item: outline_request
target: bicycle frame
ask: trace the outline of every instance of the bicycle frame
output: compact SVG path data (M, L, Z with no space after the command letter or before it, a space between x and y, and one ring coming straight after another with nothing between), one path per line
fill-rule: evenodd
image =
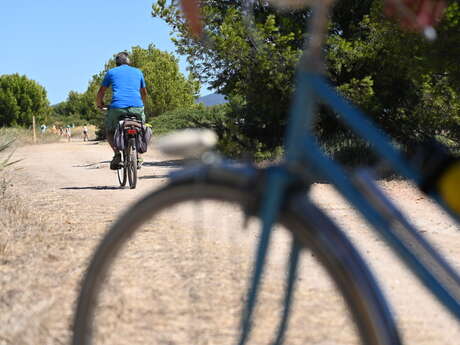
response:
M341 165L328 158L322 151L312 135L312 126L318 101L331 107L340 117L343 122L372 146L379 157L385 160L402 176L416 183L420 182L422 175L407 163L400 152L390 144L390 139L373 125L363 114L348 103L326 82L321 72L321 49L325 34L328 11L333 1L318 0L315 5L317 13L311 26L312 37L310 43L310 48L301 59L297 72L296 89L292 103L285 141L286 150L283 164L269 170L267 187L260 211L263 226L252 281L248 295L248 302L243 318L240 345L244 344L250 331L252 312L256 303L258 286L261 280L265 258L268 254L271 228L275 221L289 182L296 177L291 171L300 167L314 170L314 176L328 181L352 204L382 237L440 302L460 321L460 276L401 213L376 185L369 174L360 172L350 178ZM285 311L289 308L291 291L295 274L290 274L285 300ZM432 194L432 198L458 222L459 218L446 206L438 195ZM291 270L295 271L297 258L293 250L291 257ZM280 343L281 333L287 316L283 315L278 338L274 344Z
M297 160L289 158L291 154L295 157L299 152L304 161L311 162L316 169L319 176L327 179L363 216L385 239L409 267L433 293L455 316L460 319L460 279L458 275L416 229L412 226L389 200L378 189L366 190L362 184L370 181L361 181L363 177L351 180L341 166L326 157L322 152L311 136L304 132L304 136L298 136L298 140L294 141L295 146L288 148L286 159L288 165ZM381 133L358 111L349 105L334 91L329 87L320 75L300 75L300 84L309 85L312 92L305 97L313 104L316 97L320 98L324 104L329 104L356 133L367 140L375 149L379 156L387 160L396 171L407 178L417 183L420 178L418 172L413 170L402 158L401 154L390 145L387 137ZM300 111L294 108L292 113L300 116ZM296 126L296 118L294 114L292 126ZM439 202L439 198L433 196L435 200ZM296 98L303 96L297 93Z

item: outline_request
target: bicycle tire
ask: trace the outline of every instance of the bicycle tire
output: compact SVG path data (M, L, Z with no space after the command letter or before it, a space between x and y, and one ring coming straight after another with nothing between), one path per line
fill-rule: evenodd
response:
M358 253L340 230L318 209L302 197L291 197L280 217L280 221L304 247L308 248L324 267L338 288L348 307L358 331L362 344L377 345L390 345L401 344L396 326L377 285L367 267ZM119 251L141 225L155 213L168 208L182 201L191 201L207 199L223 200L235 203L244 209L257 203L257 196L247 188L233 184L229 185L228 181L193 180L174 182L146 196L124 213L111 228L100 243L92 259L82 283L73 324L73 345L92 345L91 329L94 307L97 300L100 286L113 260Z
M136 188L137 182L137 154L136 143L134 138L130 138L128 143L127 154L128 158L127 165L128 177L130 189L132 189Z
M121 154L122 155L121 162L119 169L117 169L117 175L120 186L123 187L126 185L127 179L126 160L126 156L124 151L122 151Z

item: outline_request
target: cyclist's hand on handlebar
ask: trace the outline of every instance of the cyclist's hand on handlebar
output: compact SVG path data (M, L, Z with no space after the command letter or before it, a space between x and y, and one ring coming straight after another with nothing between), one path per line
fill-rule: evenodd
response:
M432 27L436 25L442 18L446 5L446 0L385 0L385 14L390 17L395 17L403 28L414 31L423 31L428 38L435 38L435 33ZM200 8L200 0L181 0L181 6L185 17L188 23L190 29L193 34L199 36L202 34L202 24ZM279 3L284 0L278 0Z
M436 25L442 18L446 5L445 0L385 0L385 14L391 17L395 17L403 28L414 31L423 31Z

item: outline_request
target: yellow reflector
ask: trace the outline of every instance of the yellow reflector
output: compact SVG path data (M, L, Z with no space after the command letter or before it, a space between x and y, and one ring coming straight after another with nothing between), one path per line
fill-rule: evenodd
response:
M439 192L449 207L460 215L460 162L455 162L449 167L439 179L437 184Z

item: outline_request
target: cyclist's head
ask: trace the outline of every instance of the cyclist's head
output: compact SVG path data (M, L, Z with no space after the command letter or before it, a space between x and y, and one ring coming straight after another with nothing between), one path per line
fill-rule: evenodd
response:
M126 64L127 66L130 62L129 56L127 52L121 52L117 54L115 58L116 66L120 66Z

